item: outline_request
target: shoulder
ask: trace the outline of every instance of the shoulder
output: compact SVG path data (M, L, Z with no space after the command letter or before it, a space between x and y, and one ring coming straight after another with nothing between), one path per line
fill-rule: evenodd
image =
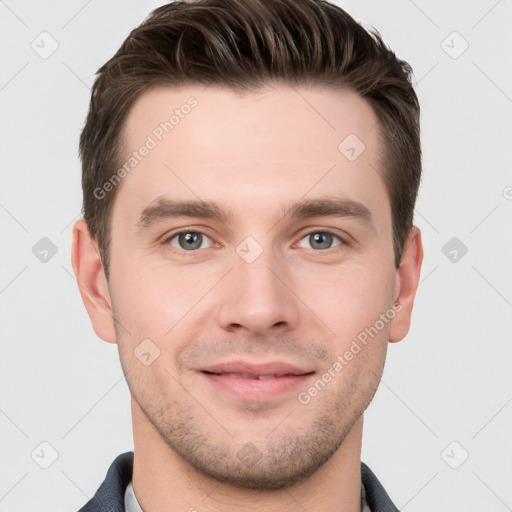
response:
M399 510L393 503L382 485L375 475L365 463L361 462L361 472L362 482L366 496L366 500L372 512L399 512Z
M107 472L105 479L92 499L83 506L78 512L124 512L124 494L127 487L132 478L133 468L133 451L118 455L112 463Z

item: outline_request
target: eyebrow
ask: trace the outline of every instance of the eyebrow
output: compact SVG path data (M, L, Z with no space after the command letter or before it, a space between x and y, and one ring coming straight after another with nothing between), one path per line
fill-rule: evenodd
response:
M185 217L211 219L217 220L224 223L233 218L233 213L213 202L200 200L194 201L183 201L160 197L145 207L140 215L137 225L141 231L163 220L179 217ZM315 217L349 217L356 218L373 227L373 220L371 212L366 206L359 202L351 200L328 197L307 200L303 199L281 207L280 211L275 219L275 224L287 218L305 219Z
M213 202L200 200L194 201L180 201L159 197L145 208L142 212L137 223L140 228L147 228L158 222L169 218L182 217L188 217L214 219L225 222L231 218L232 214Z

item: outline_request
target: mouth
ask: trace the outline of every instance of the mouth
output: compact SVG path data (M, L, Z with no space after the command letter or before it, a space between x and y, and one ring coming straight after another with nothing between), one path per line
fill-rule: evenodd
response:
M280 378L285 377L298 377L303 375L307 375L310 373L300 374L288 374L290 373L282 374L276 374L256 375L244 373L233 373L235 372L224 373L220 372L220 373L204 371L204 373L212 375L220 375L233 378L240 379L251 379L264 380Z
M307 379L311 378L315 371L305 368L300 368L284 362L275 362L256 364L240 361L236 361L207 367L199 372L206 377L210 385L214 386L218 390L238 399L254 401L263 401L273 399L291 392L299 387L304 386Z

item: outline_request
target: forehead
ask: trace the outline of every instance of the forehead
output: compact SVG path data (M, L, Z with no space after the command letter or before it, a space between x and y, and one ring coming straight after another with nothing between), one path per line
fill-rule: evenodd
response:
M232 152L243 152L245 159L254 156L283 157L283 152L289 152L294 142L302 155L310 154L316 158L318 142L322 142L321 152L328 146L337 153L339 141L351 133L371 144L376 134L377 119L369 103L354 92L346 89L335 90L321 87L304 88L280 84L269 84L257 92L245 92L241 94L221 87L183 86L174 88L166 87L153 88L140 96L130 111L125 124L124 139L131 148L142 142L149 134L158 142L165 143L192 135L195 143L201 142L201 146L210 145L222 140L223 148ZM304 138L310 138L311 144L303 146ZM287 144L286 148L279 143L284 140Z
M263 207L274 205L276 209L292 200L328 194L361 201L371 209L387 208L387 197L381 175L379 157L379 130L376 116L369 103L352 91L321 88L302 88L283 85L270 85L260 91L239 95L227 89L216 87L191 86L175 88L161 87L150 90L137 99L126 120L124 135L124 166L126 170L114 209L133 221L146 205L163 194L184 199L200 199L223 203L235 211L261 215Z

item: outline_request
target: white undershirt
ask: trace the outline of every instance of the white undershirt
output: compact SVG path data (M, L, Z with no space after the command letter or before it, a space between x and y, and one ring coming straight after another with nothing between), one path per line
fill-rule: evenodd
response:
M124 499L125 507L125 512L143 512L143 511L138 502L133 489L131 480L125 491Z

